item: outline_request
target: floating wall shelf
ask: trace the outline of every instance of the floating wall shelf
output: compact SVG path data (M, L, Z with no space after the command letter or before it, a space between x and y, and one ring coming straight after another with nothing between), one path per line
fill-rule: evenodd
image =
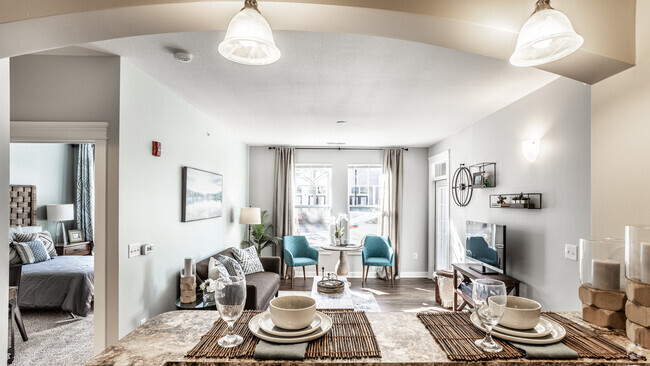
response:
M472 176L472 186L474 189L491 188L496 187L496 162L484 162L468 166Z
M515 194L510 194L490 195L489 200L489 204L491 208L502 208L525 209L542 209L542 193L517 193Z

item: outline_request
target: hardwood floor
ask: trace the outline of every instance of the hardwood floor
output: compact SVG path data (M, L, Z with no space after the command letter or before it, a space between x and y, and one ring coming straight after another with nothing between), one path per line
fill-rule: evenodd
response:
M391 287L390 283L381 279L369 278L365 287L361 288L361 278L350 278L352 291L367 291L372 292L380 308L384 312L415 312L436 310L434 311L447 310L442 308L435 302L434 283L431 279L419 278L395 279L395 287ZM311 291L313 278L309 277L305 280L300 276L295 276L293 288L290 285L290 280L281 280L280 291Z

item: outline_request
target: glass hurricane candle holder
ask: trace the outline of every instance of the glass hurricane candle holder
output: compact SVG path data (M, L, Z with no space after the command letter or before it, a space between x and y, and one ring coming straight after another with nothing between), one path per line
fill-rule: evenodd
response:
M602 290L613 291L625 291L625 243L622 239L604 238L602 239L580 239L579 259L580 267L580 279L582 285Z
M626 226L625 233L625 249L626 277L631 280L650 285L650 226Z

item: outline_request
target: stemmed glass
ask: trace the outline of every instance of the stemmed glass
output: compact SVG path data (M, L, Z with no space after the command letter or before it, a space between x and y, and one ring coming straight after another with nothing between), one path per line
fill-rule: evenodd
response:
M246 295L246 282L244 276L227 276L218 279L215 294L215 301L221 317L228 325L228 334L218 340L218 344L222 347L227 348L238 346L244 341L241 336L234 334L234 325L238 318L242 315L245 303Z
M505 309L507 298L507 294L505 285L502 281L486 279L474 280L472 298L473 296L474 308L479 319L486 329L486 337L475 342L476 345L487 352L499 352L503 350L502 346L494 341L491 335L493 327L497 325L503 315Z

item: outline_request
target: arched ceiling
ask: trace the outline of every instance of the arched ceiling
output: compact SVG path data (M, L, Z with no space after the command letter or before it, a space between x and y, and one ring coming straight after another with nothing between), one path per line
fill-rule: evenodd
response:
M291 30L371 35L420 42L504 60L508 59L514 48L518 31L533 10L534 0L401 0L296 0L291 2L267 0L260 2L260 9L274 30ZM243 1L135 0L96 0L92 1L72 0L34 0L30 1L7 1L0 3L0 58L91 42L139 35L225 29L230 19L242 6ZM569 16L575 28L586 39L583 48L564 59L538 68L591 84L631 67L635 60L635 0L553 0L552 5Z

